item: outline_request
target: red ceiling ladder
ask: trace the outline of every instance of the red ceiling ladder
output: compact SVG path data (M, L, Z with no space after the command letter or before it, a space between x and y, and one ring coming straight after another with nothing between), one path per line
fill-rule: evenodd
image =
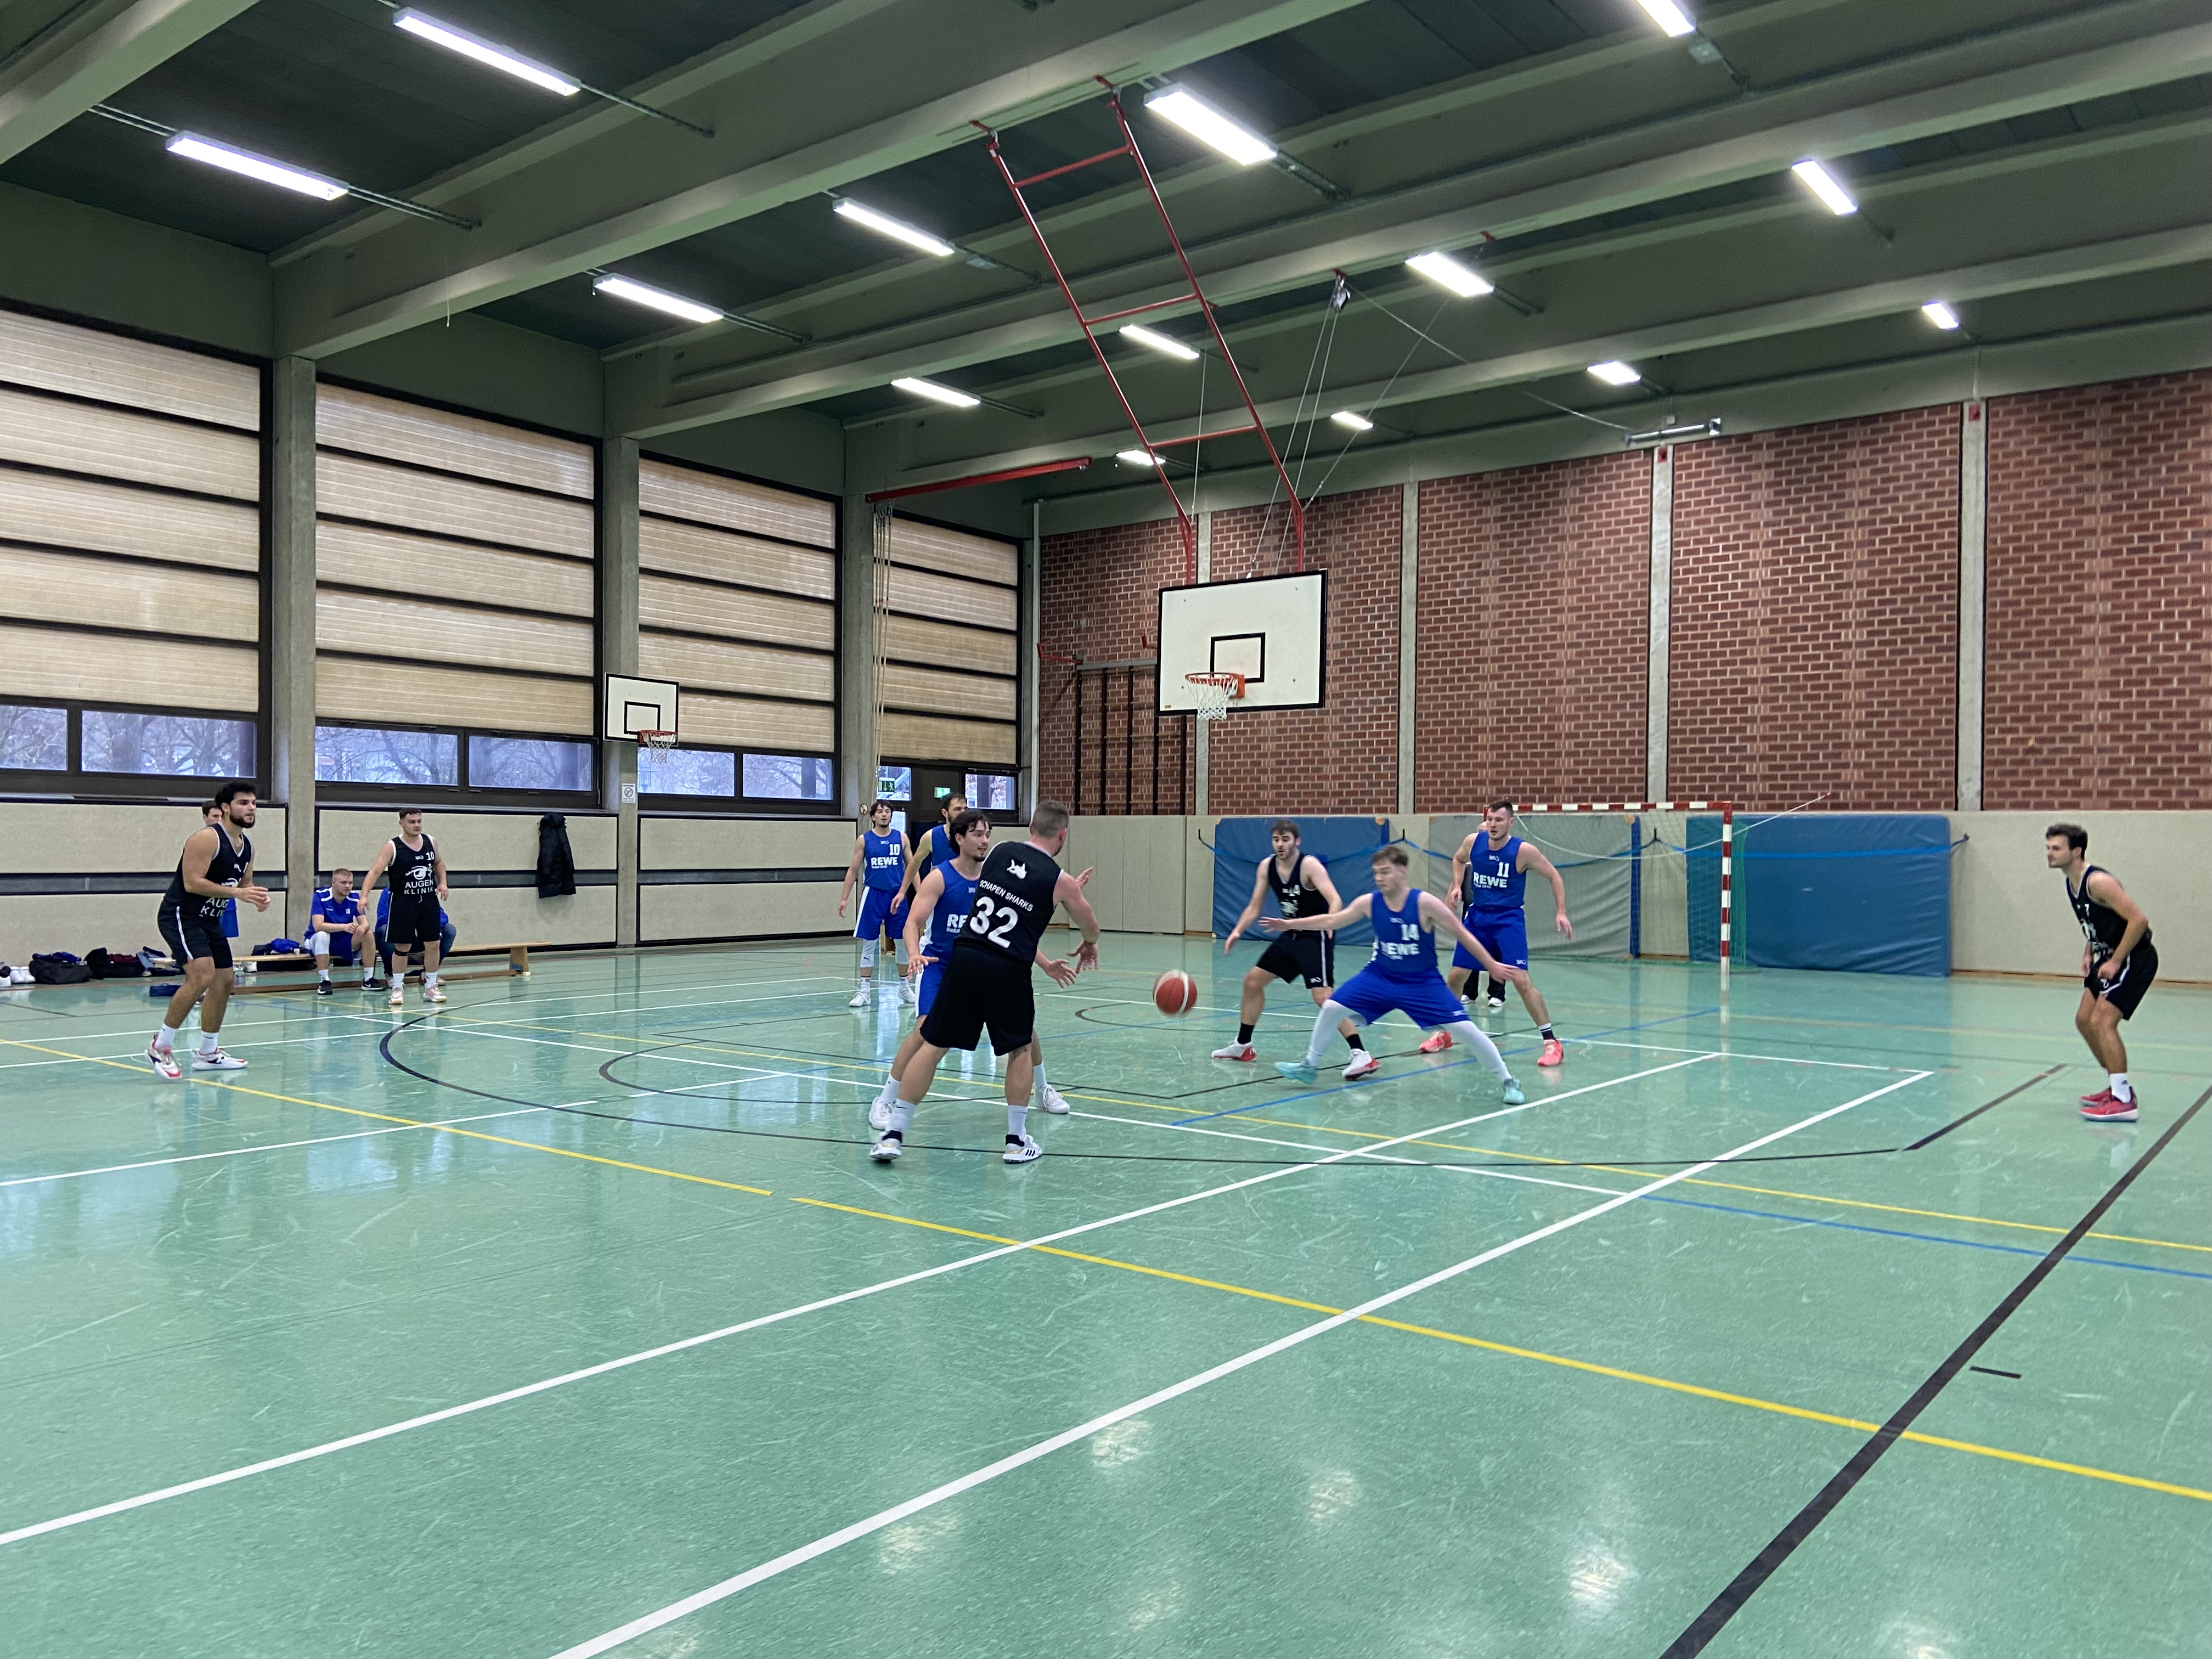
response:
M1144 452L1156 457L1164 450L1248 433L1256 433L1276 472L1289 505L1297 570L1304 570L1305 511L1232 356L1210 302L1206 299L1127 118L1118 92L1109 84L1107 100L1123 141L1114 149L1027 177L1017 178L1005 160L999 133L986 128L989 153L1008 185L1033 236ZM1152 201L1188 285L1185 293L1097 315L1087 313L1077 298L1024 193L1028 187L1127 155ZM1099 327L1147 313L1195 303L1223 362L1227 366L1249 418L1246 422L1185 437L1155 441L1148 436L1098 339ZM1186 554L1187 579L1196 581L1196 529L1193 511L1162 464L1153 468L1174 509Z

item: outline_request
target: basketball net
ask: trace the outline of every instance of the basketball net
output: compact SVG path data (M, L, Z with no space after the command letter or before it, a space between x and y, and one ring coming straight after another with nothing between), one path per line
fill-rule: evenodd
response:
M1185 678L1194 687L1197 700L1194 708L1196 718L1202 721L1218 721L1226 719L1230 701L1243 698L1245 681L1243 675L1231 672L1218 673L1188 673Z
M672 748L678 734L674 730L640 729L635 734L637 742L641 745L657 751L665 752Z

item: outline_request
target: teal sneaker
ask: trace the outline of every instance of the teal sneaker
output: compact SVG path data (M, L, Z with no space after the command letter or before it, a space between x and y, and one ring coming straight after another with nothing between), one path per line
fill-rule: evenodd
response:
M1527 1097L1517 1081L1510 1074L1503 1079L1501 1097L1504 1104L1516 1106L1526 1103Z
M1304 1084L1310 1084L1317 1079L1316 1067L1301 1061L1294 1062L1276 1062L1275 1068L1285 1079Z

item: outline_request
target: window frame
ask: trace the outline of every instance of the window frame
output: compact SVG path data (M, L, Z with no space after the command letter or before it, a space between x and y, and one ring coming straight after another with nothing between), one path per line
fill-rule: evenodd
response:
M733 793L728 795L691 795L638 788L640 813L650 816L697 816L701 814L811 818L845 817L839 810L836 763L835 754L807 750L770 750L726 744L684 743L679 737L676 748L704 752L730 754L733 758ZM750 754L826 763L830 767L831 791L828 797L817 800L746 794L744 791L744 759Z
M881 765L910 768L913 779L910 793L918 798L924 818L933 826L941 799L933 794L935 788L949 778L953 791L964 794L969 774L1014 777L1016 807L1005 811L983 810L994 825L1025 824L1028 817L1020 809L1020 769L1000 763L951 761L931 761L885 757ZM894 809L915 810L916 799L893 802Z
M196 798L179 792L181 786L204 783L207 795L221 782L234 781L252 784L259 793L268 751L264 721L258 711L237 709L180 709L173 706L122 703L106 700L73 700L11 696L3 699L9 707L61 709L66 716L64 744L68 764L63 769L0 768L0 799L63 797L78 799L179 800ZM234 775L117 772L86 769L83 765L83 717L88 712L134 714L174 719L205 718L243 722L252 730L251 768Z
M452 785L359 783L317 779L315 786L317 804L387 805L413 800L448 808L477 805L574 811L596 808L602 803L599 784L604 763L600 744L589 737L389 720L374 722L318 718L315 726L369 731L414 732L455 738L457 782ZM470 740L474 738L500 738L531 741L579 744L590 753L593 782L583 790L569 791L478 787L470 782Z

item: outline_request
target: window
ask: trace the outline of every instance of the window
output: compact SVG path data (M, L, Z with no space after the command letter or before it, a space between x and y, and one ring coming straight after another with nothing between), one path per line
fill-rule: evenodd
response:
M747 753L744 757L744 793L750 798L827 802L833 797L832 763L829 759L779 755Z
M965 795L971 808L993 812L1012 812L1016 811L1016 778L1010 775L971 772L966 775Z
M456 734L404 730L317 725L316 731L316 774L318 781L404 786L458 787L459 781L459 741Z
M736 793L737 756L726 750L679 749L659 751L641 747L638 757L638 782L641 793L727 798Z
M254 725L251 721L211 717L156 714L88 709L82 715L81 769L85 772L234 778L251 775L254 769Z
M911 799L913 782L913 769L909 766L880 766L878 772L877 799L903 801Z
M58 708L0 704L0 768L49 770L68 769L67 710Z
M468 745L469 787L483 789L504 789L531 792L586 792L593 787L592 746L587 743L522 738L471 735Z

